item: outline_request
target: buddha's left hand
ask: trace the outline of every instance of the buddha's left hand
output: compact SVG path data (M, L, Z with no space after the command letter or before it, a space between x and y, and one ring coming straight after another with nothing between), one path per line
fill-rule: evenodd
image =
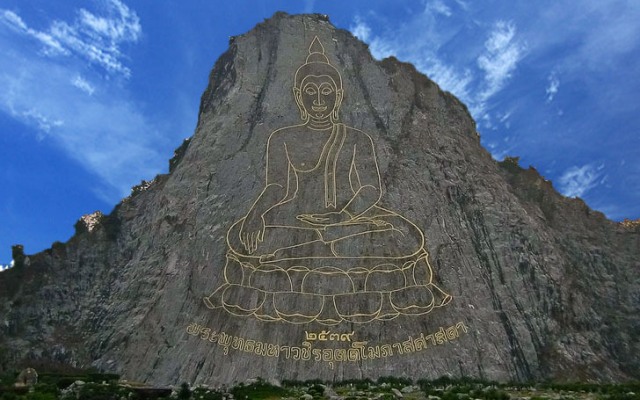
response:
M310 224L313 225L325 226L341 224L349 221L352 219L350 215L344 212L327 212L329 213L311 214L302 214L297 216L297 219Z

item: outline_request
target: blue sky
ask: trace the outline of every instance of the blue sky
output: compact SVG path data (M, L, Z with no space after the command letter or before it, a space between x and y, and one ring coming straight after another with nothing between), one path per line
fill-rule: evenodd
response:
M0 5L0 211L0 265L11 262L11 244L21 243L29 255L49 247L53 241L66 241L73 233L73 224L83 215L99 210L108 214L119 200L129 194L132 186L166 171L175 148L194 132L200 98L215 60L227 47L229 36L242 34L278 10L292 13L315 12L329 15L333 25L349 30L369 44L376 59L392 55L409 62L467 104L478 125L483 145L498 159L518 155L522 166L533 166L566 196L583 198L590 206L615 220L640 218L640 3L636 0L553 0L504 2L496 0L292 1L190 1L94 0L54 2L47 0L1 0Z

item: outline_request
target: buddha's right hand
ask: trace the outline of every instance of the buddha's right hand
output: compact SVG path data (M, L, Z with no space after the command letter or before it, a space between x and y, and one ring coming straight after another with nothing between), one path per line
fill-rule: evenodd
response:
M240 240L248 254L253 254L257 249L259 243L263 241L265 228L265 224L263 218L259 216L252 216L250 213L244 220L240 230Z

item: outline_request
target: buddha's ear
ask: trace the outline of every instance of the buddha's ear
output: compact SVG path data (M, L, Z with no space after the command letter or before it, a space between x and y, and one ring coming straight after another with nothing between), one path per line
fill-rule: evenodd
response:
M336 89L336 100L331 116L333 122L337 122L339 117L338 112L341 106L342 98L343 100L343 91L342 89L338 89L337 91Z
M302 120L306 120L308 118L308 114L302 102L301 94L301 90L297 87L293 87L293 92L296 103L300 111Z
M343 93L344 95L343 89L339 89L337 90L336 91L336 107L338 107L339 108L343 99Z

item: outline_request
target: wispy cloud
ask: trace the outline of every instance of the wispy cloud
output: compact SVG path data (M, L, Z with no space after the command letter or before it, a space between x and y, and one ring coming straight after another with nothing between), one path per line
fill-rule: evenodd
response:
M545 90L547 96L546 100L548 104L549 103L553 100L559 89L560 83L559 79L555 73L551 73L548 77L548 85L546 89Z
M450 57L447 51L449 42L454 41L460 32L455 30L451 30L450 25L442 22L455 14L451 6L440 0L426 2L423 12L415 14L412 19L401 27L396 27L374 31L364 18L356 16L350 30L355 36L368 43L373 56L379 59L393 55L410 62L433 80L444 90L451 92L467 104L472 114L480 124L491 127L491 116L487 111L489 101L504 88L516 69L526 52L526 44L518 37L515 22L498 21L482 33L486 39L475 46L469 43L469 48L459 50L471 55L461 62L445 61ZM458 12L463 18L469 7L463 2L456 2ZM412 41L402 40L406 37L415 37Z
M350 27L352 34L362 41L369 42L371 32L371 28L363 21L361 17L356 16L353 23ZM378 56L374 54L374 56Z
M436 57L430 57L420 61L415 65L419 70L423 71L442 88L447 91L453 93L464 101L472 102L474 97L470 91L471 86L474 78L473 73L468 69L461 69L452 65L448 65Z
M393 55L397 55L397 47L394 41L388 38L375 36L372 36L372 30L365 20L359 16L356 16L350 28L351 33L362 41L369 44L369 49L373 57L377 59L383 59Z
M0 21L18 33L35 39L43 46L42 51L48 55L76 55L104 68L109 72L121 73L125 76L130 75L130 69L124 65L120 48L121 44L128 42L136 42L141 34L141 27L138 15L119 0L104 0L102 3L104 15L98 15L84 9L77 10L75 19L70 22L59 20L53 20L47 30L41 31L32 28L18 15L12 11L0 8Z
M103 0L101 12L94 13L83 9L77 10L74 21L51 21L46 31L34 30L17 13L0 9L0 29L9 33L0 36L0 47L7 50L0 60L0 95L0 111L33 128L39 138L57 144L65 153L102 179L102 183L93 189L108 202L114 202L128 193L131 186L163 169L165 163L158 151L164 140L158 125L151 121L133 100L125 79L131 72L124 62L126 58L120 47L123 42L136 42L141 34L141 27L136 13L118 0ZM37 39L32 43L14 39L20 38ZM90 66L99 66L98 71Z
M637 21L640 16L640 3L635 0L617 0L613 3L596 0L586 0L580 3L581 12L576 14L574 6L564 2L553 2L540 17L535 20L535 35L531 35L532 40L536 40L539 47L561 44L564 40L576 43L575 47L563 55L564 68L581 71L590 70L606 70L617 67L619 57L627 55L637 50L640 26Z
M478 126L483 141L498 160L507 154L518 155L550 175L566 196L585 196L592 206L601 207L610 217L619 218L627 210L626 216L638 216L638 171L637 96L640 86L637 76L640 47L640 3L636 0L616 0L609 2L586 0L580 2L580 12L576 12L575 4L569 1L517 2L507 7L487 7L480 2L461 0L424 0L405 5L400 23L397 16L389 17L374 9L355 18L351 31L369 44L373 57L382 58L391 55L412 63L422 72L466 103ZM593 162L594 154L607 165L607 173ZM629 165L623 168L615 165L624 153ZM566 170L561 169L554 162L561 159ZM608 173L609 181L601 183Z
M48 33L38 31L28 27L21 17L9 10L2 9L0 12L0 22L12 29L16 32L27 36L37 40L41 44L44 46L43 50L45 54L59 54L70 55L69 51L52 35Z
M592 164L587 164L580 167L576 166L573 166L566 170L559 179L559 191L568 197L581 197L601 183L607 176L603 177L603 173L604 165L602 164L596 167Z
M427 3L424 11L412 22L393 35L384 33L373 34L373 30L362 17L356 16L353 23L350 27L350 31L361 40L367 42L373 56L379 60L393 55L411 62L421 71L429 76L445 90L453 93L464 100L469 100L468 87L473 78L470 70L457 68L442 61L435 50L439 47L437 35L433 35L424 26L432 26L437 14L451 13L442 2L437 1ZM420 40L411 41L420 45L397 39L406 35L420 35Z
M96 91L95 90L94 86L89 83L86 79L78 75L76 75L71 82L72 85L89 95L94 95L92 94Z
M485 47L486 51L478 57L477 61L480 68L484 73L485 89L480 93L479 98L480 102L485 101L501 90L516 68L517 64L523 58L525 47L521 42L516 39L516 28L513 22L498 21L494 27L485 43Z
M433 0L435 1L430 1L426 3L426 8L444 16L449 17L453 14L451 9L445 4L440 0Z
M48 133L54 128L62 127L64 125L64 121L55 117L45 115L36 109L37 108L25 108L19 111L15 110L12 110L12 116L20 118L25 120L28 122L34 123L42 132ZM38 137L42 139L43 135Z

